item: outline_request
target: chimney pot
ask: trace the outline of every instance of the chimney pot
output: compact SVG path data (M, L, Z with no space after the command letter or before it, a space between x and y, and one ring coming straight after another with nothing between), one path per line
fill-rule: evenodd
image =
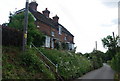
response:
M57 15L53 17L53 21L58 22L59 18Z
M49 18L50 11L46 8L44 11L42 11L44 15L48 18Z
M38 5L35 0L34 2L32 2L29 4L29 8L35 11L37 11L37 7Z

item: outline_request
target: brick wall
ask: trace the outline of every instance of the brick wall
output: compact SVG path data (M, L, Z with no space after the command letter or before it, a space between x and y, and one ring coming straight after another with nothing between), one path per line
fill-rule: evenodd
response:
M54 38L58 38L60 41L65 42L69 42L74 43L73 40L75 38L70 35L65 34L67 33L62 32L62 34L60 35L58 30L56 30L56 29L45 24L41 22L36 22L37 26L39 26L39 28L38 29L43 33L46 35L51 36L51 32L54 32ZM68 40L65 40L65 36L66 38Z
M47 25L42 23L37 22L37 26L39 26L39 28L38 29L43 33L46 35L50 36L51 32L50 33L50 29L51 31L50 26Z

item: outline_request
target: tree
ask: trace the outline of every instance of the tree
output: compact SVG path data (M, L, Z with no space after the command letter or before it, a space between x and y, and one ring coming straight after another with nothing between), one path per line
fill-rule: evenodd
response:
M103 47L108 49L107 54L108 52L110 58L111 60L113 56L114 57L116 53L117 53L119 48L118 44L119 36L113 37L109 35L108 36L102 39Z
M109 35L108 36L102 39L103 44L104 48L113 49L116 47L118 47L118 43L119 37L117 35L115 38Z
M40 46L44 44L45 37L37 28L35 24L35 21L31 13L29 13L28 16L28 34L27 43L29 46L32 41L34 45L35 43L36 46ZM23 31L24 23L24 12L22 12L18 14L10 14L10 18L9 16L10 20L8 24L9 27L15 28L21 30L19 31Z

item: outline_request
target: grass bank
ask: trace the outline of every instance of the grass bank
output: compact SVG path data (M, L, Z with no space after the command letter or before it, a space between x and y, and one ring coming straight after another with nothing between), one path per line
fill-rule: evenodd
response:
M58 64L58 72L65 80L69 79L73 79L81 76L87 72L88 72L94 69L93 68L91 61L79 54L72 53L67 51L57 50L54 49L50 50L52 49L39 48L50 60L56 64Z
M26 53L24 54L18 49L20 48L14 47L3 47L2 50L2 72L3 70L2 75L3 79L55 79L55 77L53 73L45 66L45 63L36 56L36 52L31 49L28 49Z
M3 75L3 79L43 79L51 79L52 81L56 79L55 76L55 75L51 70L47 68L45 63L38 57L38 53L34 48L30 48L24 53L21 52L19 48L15 47L5 47L1 48L3 49L2 53L3 53L2 57L3 67L2 65ZM92 62L85 57L79 54L74 53L66 51L53 49L39 48L45 55L46 56L55 64L58 64L58 74L65 80L73 79L77 78L90 71L94 69L93 64L93 62Z

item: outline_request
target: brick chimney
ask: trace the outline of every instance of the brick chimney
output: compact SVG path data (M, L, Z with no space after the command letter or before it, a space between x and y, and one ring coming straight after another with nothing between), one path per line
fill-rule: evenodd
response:
M37 11L37 6L39 5L35 2L37 1L34 1L29 4L29 8L35 11Z
M49 18L50 11L46 8L43 12L42 10L42 12L47 18Z
M58 22L59 18L57 15L53 17L53 21Z

